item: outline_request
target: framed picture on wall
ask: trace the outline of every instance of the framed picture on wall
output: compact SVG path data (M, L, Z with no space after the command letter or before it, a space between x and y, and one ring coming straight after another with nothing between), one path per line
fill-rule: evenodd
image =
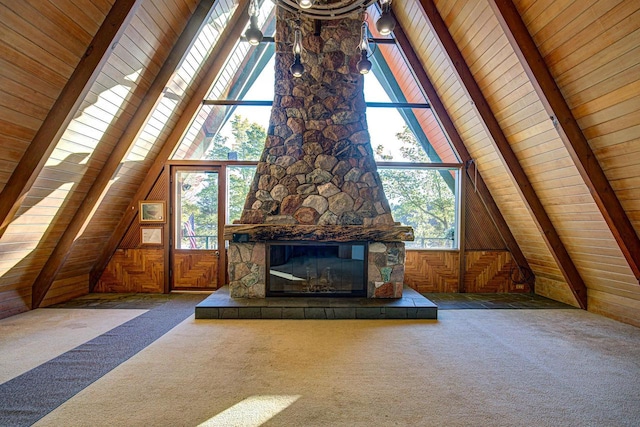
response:
M166 218L165 215L165 201L139 201L139 221L142 223L164 223Z
M141 230L141 245L163 245L163 227L143 227L139 230Z

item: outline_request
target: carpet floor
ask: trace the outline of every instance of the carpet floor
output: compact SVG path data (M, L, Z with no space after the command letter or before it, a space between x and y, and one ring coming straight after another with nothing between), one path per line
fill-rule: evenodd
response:
M0 385L0 425L75 426L372 426L640 426L640 329L580 310L566 309L441 310L438 320L196 320L185 308L190 303L161 304L106 332ZM48 409L29 419L22 418L18 406L12 403L19 401L34 414L34 402L45 402ZM3 348L15 344L2 333L7 322L19 322L16 316L0 321L0 342ZM77 333L70 327L53 330L60 340ZM57 309L43 309L55 319ZM85 325L98 319L87 317L80 322Z

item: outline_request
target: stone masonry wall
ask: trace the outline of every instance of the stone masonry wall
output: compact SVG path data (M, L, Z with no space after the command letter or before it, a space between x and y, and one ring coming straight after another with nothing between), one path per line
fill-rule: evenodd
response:
M362 75L357 72L356 65L360 57L357 47L359 39L361 20L348 18L332 21L323 21L320 34L314 35L313 21L303 18L301 23L304 52L301 58L306 70L302 77L294 78L288 70L293 61L292 49L294 17L279 7L277 13L276 48L275 95L266 142L240 221L244 224L263 224L374 225L393 224L393 218L378 175L366 122Z
M239 222L243 224L273 224L360 226L364 229L371 226L393 226L394 222L377 170L366 122L363 77L357 72L356 65L360 57L357 47L359 43L361 20L348 18L323 22L317 35L313 20L300 19L304 51L302 61L306 70L302 77L294 79L289 70L294 58L292 50L296 17L278 7L276 30L276 45L275 96L265 146ZM405 251L403 243L370 242L367 263L367 296L371 298L398 298L402 296ZM261 298L265 296L265 242L236 243L230 241L228 259L231 296L237 298Z

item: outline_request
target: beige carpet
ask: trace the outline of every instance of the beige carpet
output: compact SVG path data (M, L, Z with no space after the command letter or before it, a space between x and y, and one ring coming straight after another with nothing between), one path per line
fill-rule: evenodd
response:
M439 321L327 320L187 320L39 421L36 426L196 426L200 425L283 426L640 426L640 329L579 310L441 310Z

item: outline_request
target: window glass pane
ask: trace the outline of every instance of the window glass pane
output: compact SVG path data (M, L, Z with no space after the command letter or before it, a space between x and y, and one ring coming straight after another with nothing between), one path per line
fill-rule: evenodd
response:
M240 106L236 108L232 117L228 120L216 135L212 137L209 144L209 148L205 154L205 159L220 160L236 160L255 161L259 160L265 144L266 136L266 130L268 125L271 107ZM214 107L217 108L226 108L224 107Z
M217 249L218 231L218 173L214 171L191 171L176 171L176 219L177 223L175 228L176 232L175 240L177 249Z
M246 197L249 191L256 170L256 166L227 166L227 223L231 225L235 221L240 219L244 205Z
M451 149L448 141L431 110L427 108L401 108L369 107L366 111L367 121L371 142L377 161L457 163L457 158Z
M390 204L393 216L396 222L413 227L416 240L412 242L405 242L406 248L419 249L431 248L446 249L452 249L456 247L456 190L457 170L439 169L409 169L387 168L378 166L378 171L381 178L386 196Z

